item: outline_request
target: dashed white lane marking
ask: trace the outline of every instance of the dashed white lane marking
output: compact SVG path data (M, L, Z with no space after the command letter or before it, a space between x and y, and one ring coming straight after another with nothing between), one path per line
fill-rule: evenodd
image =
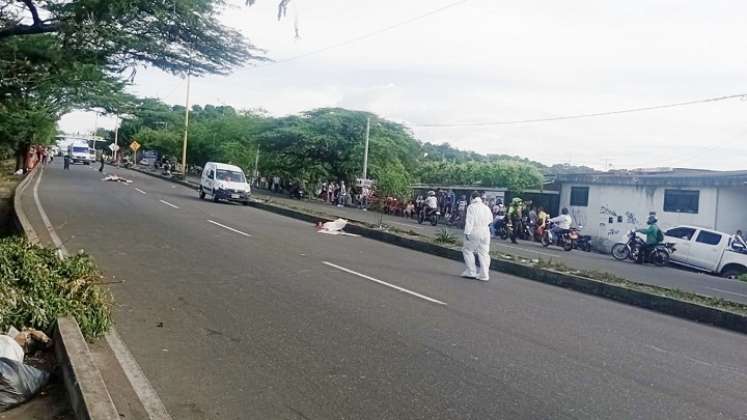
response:
M215 225L223 228L228 230L246 237L251 237L252 235L222 224L214 221L212 220L208 220L208 222Z
M119 336L115 329L113 329L104 336L116 358L122 367L125 374L145 409L148 415L150 420L170 420L172 419L158 395L143 372L141 368Z
M399 291L419 298L430 302L442 305L447 305L446 303L438 300L416 292L377 279L355 271L332 263L327 261L321 262L326 265L347 273L363 278L368 280L391 288Z
M175 205L164 200L158 200L162 203L173 208L178 209L179 209L179 207Z
M743 297L747 297L747 294L739 293L717 288L709 287L704 287L711 290L718 291L724 293L735 295Z
M146 192L138 188L134 188L136 191L142 194L147 194Z

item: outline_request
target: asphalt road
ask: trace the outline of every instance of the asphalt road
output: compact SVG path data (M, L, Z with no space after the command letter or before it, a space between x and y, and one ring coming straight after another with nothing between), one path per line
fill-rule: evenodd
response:
M747 414L747 337L741 335L495 272L489 283L460 279L461 264L358 237L322 235L307 224L252 208L197 200L195 191L126 170L121 173L135 181L129 185L101 181L99 172L77 165L67 172L56 166L46 169L38 194L52 223L70 252L83 248L92 253L111 282L116 301L115 320L120 333L175 419L527 419L548 418L693 419L745 418Z

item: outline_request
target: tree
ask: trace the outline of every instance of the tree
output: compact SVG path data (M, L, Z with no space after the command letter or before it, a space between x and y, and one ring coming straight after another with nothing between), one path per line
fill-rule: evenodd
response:
M218 0L179 0L167 1L133 0L16 0L16 4L23 9L4 7L0 19L0 41L48 33L61 42L65 49L77 55L94 57L109 71L120 72L128 68L132 69L139 64L150 65L172 73L183 74L189 71L196 75L215 73L225 74L232 68L252 58L261 58L253 53L260 51L238 32L219 23L218 14L223 2Z

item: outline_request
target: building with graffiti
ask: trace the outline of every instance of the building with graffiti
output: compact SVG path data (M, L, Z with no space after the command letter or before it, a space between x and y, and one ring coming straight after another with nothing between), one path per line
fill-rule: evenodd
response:
M658 168L660 169L558 175L555 182L560 188L560 206L570 210L575 225L582 226L582 233L592 236L595 248L607 251L616 242L621 242L629 230L644 227L649 214L656 214L662 229L678 225L693 225L729 233L739 230L747 233L747 171L714 171L673 168Z

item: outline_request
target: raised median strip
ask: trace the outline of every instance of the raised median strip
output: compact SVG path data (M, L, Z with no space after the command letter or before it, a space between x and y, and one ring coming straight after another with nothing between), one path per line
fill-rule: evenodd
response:
M503 254L493 254L491 269L508 274L600 297L693 321L708 324L731 331L747 334L747 305L679 290L633 282L607 273L577 270L551 261L529 260ZM463 259L461 248L436 244L412 231L406 232L391 228L387 230L359 221L351 221L345 228L347 232L394 245L458 261ZM249 204L256 208L311 223L331 221L336 217L304 209L300 209L269 202L254 201ZM196 185L186 181L164 177L158 174L140 169L134 169L139 172L170 181L195 189Z

